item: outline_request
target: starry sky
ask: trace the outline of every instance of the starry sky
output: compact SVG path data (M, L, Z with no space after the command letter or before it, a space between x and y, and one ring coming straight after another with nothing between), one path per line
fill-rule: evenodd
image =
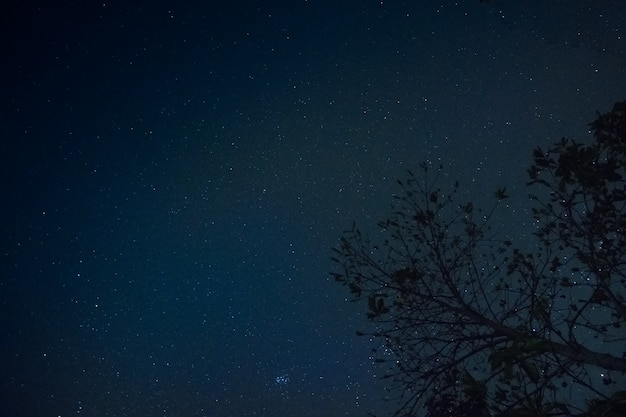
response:
M588 123L626 96L626 11L621 0L482 1L278 0L258 1L103 1L10 2L1 15L3 77L0 114L1 261L0 266L0 389L4 416L350 416L391 411L380 375L385 369L370 362L371 342L354 334L367 325L364 307L350 302L348 292L329 278L331 249L354 220L370 231L389 211L397 180L424 161L443 165L449 180L459 179L468 198L479 204L505 184L511 197L510 215L501 220L503 233L523 239L530 235L524 174L536 145L548 146L564 135L587 139Z

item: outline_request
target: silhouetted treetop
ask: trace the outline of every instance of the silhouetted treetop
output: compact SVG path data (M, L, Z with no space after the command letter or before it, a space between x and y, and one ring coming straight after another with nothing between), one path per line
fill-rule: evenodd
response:
M348 288L356 301L363 300L375 330L358 334L372 337L380 343L374 350L374 361L388 364L389 389L397 394L398 416L412 416L425 406L430 417L479 415L538 416L569 416L614 407L624 401L626 391L616 390L626 371L625 332L626 242L626 102L621 102L590 124L594 141L587 145L565 137L547 149L535 148L527 186L538 191L530 196L537 244L531 252L524 251L492 229L493 214L508 196L504 188L495 191L492 205L485 210L468 201L461 201L458 181L448 191L439 187L441 168L422 163L417 175L409 171L407 179L399 182L401 191L395 198L389 218L379 224L382 238L374 242L354 225L342 237L332 257L337 267L332 276Z

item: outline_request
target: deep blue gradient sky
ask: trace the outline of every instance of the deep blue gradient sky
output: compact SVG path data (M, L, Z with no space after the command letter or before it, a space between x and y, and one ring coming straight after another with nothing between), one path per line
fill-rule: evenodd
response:
M396 189L395 180L424 160L443 164L450 180L460 179L468 196L478 204L504 184L513 198L503 233L522 237L530 235L523 185L533 146L550 144L563 136L585 137L596 110L608 111L613 103L626 98L626 9L621 1L444 1L291 1L113 2L65 1L26 6L12 0L2 13L2 89L0 115L1 190L0 339L0 387L3 416L351 416L388 410L382 383L373 377L383 371L368 360L370 344L354 332L367 325L363 308L347 301L347 291L328 279L330 249L354 220L368 229L384 218Z

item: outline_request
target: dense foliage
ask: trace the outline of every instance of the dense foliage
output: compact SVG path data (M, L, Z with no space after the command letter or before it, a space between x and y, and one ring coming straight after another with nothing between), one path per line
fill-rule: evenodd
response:
M401 192L396 198L390 218L379 224L383 238L375 243L355 226L343 235L333 257L337 267L333 276L350 290L355 299L366 302L369 319L374 323L375 331L363 333L381 342L375 353L375 362L389 363L387 377L398 396L398 415L413 416L423 407L431 417L493 416L609 416L626 406L626 392L623 385L626 368L626 306L625 297L626 275L626 102L615 104L611 112L599 115L591 125L594 140L588 145L565 138L545 151L536 147L528 174L537 245L531 252L523 251L491 229L494 212L507 197L505 188L495 191L493 206L483 212L471 202L459 202L460 184L456 183L448 193L438 187L440 169L422 163L418 176L409 172L407 181L399 181ZM587 401L572 401L583 396Z

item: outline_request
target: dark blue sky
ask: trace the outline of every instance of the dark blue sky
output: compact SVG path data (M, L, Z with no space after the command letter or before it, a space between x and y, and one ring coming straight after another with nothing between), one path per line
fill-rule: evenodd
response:
M370 344L353 334L367 324L361 307L347 302L348 292L328 279L330 249L354 220L368 229L384 218L396 189L395 180L424 160L444 164L450 180L460 179L469 198L479 203L504 184L512 195L510 219L502 227L511 236L528 236L524 181L532 149L566 136L584 137L596 110L608 111L613 103L626 98L626 13L621 0L596 2L563 0L536 2L333 1L290 1L130 2L50 2L40 6L8 5L2 15L3 71L0 117L2 260L0 266L0 387L5 415L76 416L350 416L388 410L382 383L373 378L383 370L368 361Z

